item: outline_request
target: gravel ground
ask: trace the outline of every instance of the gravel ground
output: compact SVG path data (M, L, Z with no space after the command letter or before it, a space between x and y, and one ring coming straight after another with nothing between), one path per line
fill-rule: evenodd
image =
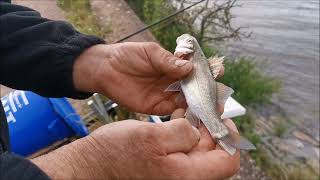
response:
M237 174L230 178L228 179L231 180L272 180L268 177L267 177L265 173L258 167L257 166L254 160L250 158L250 156L245 152L241 152L241 165L240 169Z

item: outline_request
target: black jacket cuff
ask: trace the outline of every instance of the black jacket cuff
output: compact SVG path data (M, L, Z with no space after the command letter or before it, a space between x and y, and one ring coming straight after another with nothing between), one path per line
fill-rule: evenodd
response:
M81 92L76 90L74 86L73 77L73 70L74 64L79 55L88 48L94 45L105 43L104 40L94 36L86 35L79 33L72 37L65 43L61 45L59 49L61 53L55 62L54 62L57 68L52 68L58 71L54 72L57 76L49 76L55 78L55 80L53 79L50 81L56 81L57 83L53 89L55 89L56 93L51 93L59 96L66 96L72 98L79 99L83 99L87 98L93 94L90 92Z
M50 180L50 178L38 167L29 160L13 154L9 153L4 153L0 155L0 179L3 180Z

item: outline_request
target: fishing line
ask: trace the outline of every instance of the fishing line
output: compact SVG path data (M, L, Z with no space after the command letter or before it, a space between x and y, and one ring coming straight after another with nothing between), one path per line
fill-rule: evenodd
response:
M152 23L151 24L141 28L135 32L132 33L124 37L119 40L118 40L114 43L118 43L123 41L144 31L160 23L169 19L190 8L200 3L205 1L206 0L201 0L197 2L178 11L160 19Z

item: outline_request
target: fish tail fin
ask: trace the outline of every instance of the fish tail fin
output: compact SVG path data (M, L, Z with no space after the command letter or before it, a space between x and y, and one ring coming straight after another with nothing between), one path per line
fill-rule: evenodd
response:
M223 137L218 140L219 145L231 155L234 155L236 151L236 149L245 150L252 150L256 149L254 145L248 140L245 138L241 136L236 132L228 128L229 134Z
M218 143L219 145L232 156L233 155L234 155L237 149L231 145L230 141L229 143L229 138L227 137L225 137L220 139L219 138Z

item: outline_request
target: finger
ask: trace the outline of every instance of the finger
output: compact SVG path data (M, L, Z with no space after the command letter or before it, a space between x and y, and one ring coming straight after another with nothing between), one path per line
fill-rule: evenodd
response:
M177 108L181 108L186 109L188 108L187 102L184 100L183 100L176 104L177 106Z
M191 62L190 61L181 59L176 57L169 52L159 46L158 44L154 43L145 43L145 50L149 57L149 59L153 67L160 72L171 78L178 79L182 78L191 72L191 71L193 67Z
M200 131L201 137L199 142L191 151L191 153L196 152L206 152L212 150L214 150L216 147L216 142L212 137L207 129L203 124L204 123L200 123L200 125L198 127L199 133Z
M172 113L176 108L177 110L177 106L173 99L168 99L170 100L164 100L160 102L153 107L151 111L151 114L162 115L168 115Z
M185 54L181 52L176 52L175 51L174 56L185 60L189 60L190 56L190 54Z
M195 167L199 167L199 173L205 177L210 177L207 179L225 179L232 176L233 175L237 172L240 167L240 154L239 150L232 156L227 153L227 152L223 150L219 144L216 144L216 150L212 150L204 153L204 154L195 153L191 154L189 154L191 158L195 161L194 165ZM238 132L236 127L232 120L231 119L227 119L223 121L230 129L236 132ZM200 144L201 140L199 143Z
M197 167L195 171L199 171L196 173L203 177L199 177L199 179L206 177L205 179L225 179L232 176L237 172L240 167L240 154L238 151L235 155L231 156L225 151L221 150L213 150L205 153L196 153L192 154L190 158L192 159L194 168L195 167Z
M181 119L176 119L159 124L159 126L162 126L161 131L159 137L159 141L162 147L165 149L166 153L183 152L188 152L199 142L200 138L200 133L196 128L192 127L188 121L186 119L180 118Z
M170 119L173 120L173 119L184 118L185 113L185 109L179 108L180 109L176 109L172 114Z
M175 102L178 108L180 108L187 109L187 105L188 106L184 95L182 94L184 93L179 93L175 99Z
M175 110L179 108L181 108L186 109L187 107L185 100L182 100L180 96L181 96L181 93L173 92L169 92L172 94L166 99L164 99L160 102L154 105L151 111L151 114L162 115L168 115L172 113Z
M225 119L224 118L223 123L227 126L233 131L239 133L237 128L234 122L230 119Z
M166 60L162 61L164 62L160 64L161 71L167 76L176 79L180 79L184 77L190 73L193 67L191 62L187 60L179 59L178 59L174 57L170 57L168 56Z

